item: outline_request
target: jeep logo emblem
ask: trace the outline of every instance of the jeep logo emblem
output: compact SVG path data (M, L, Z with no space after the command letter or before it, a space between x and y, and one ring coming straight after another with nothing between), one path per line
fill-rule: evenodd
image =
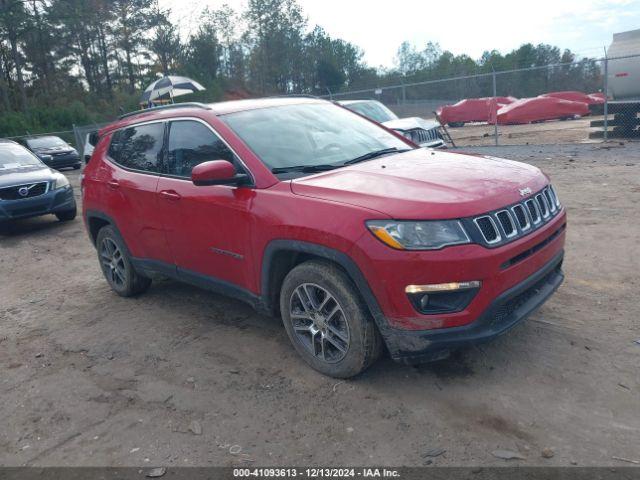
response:
M531 195L532 191L531 188L527 187L526 188L520 189L519 188L519 193L521 197L525 197L526 196Z

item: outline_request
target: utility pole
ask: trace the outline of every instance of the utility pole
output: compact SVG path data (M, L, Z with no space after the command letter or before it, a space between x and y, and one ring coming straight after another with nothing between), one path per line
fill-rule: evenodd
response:
M604 120L604 131L603 135L604 141L608 141L608 59L607 54L606 47L602 47L604 48L604 86L603 84L605 98L603 110Z

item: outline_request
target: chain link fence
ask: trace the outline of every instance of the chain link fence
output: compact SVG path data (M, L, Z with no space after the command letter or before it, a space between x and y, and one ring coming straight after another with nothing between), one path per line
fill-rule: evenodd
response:
M578 61L449 78L405 83L388 86L335 93L325 96L336 101L351 100L379 100L400 117L437 118L447 129L457 146L482 145L557 144L596 142L611 138L638 138L640 121L640 55L602 59L585 59Z

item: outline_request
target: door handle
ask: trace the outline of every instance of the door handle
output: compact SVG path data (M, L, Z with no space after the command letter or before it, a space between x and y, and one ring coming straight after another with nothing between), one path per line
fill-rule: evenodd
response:
M111 180L107 182L108 187L114 190L119 188L119 182L116 180Z
M171 201L177 201L181 199L181 195L176 192L172 190L164 190L160 192L160 196L165 199Z

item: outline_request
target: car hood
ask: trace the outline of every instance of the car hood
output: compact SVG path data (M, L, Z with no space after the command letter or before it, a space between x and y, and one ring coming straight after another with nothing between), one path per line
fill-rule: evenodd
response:
M522 163L493 157L418 149L307 177L296 179L291 182L292 192L298 195L319 198L374 210L396 219L441 219L466 217L481 214L522 200L520 189L530 188L534 192L543 188L548 182L547 178L538 168Z
M44 166L33 166L31 167L26 167L7 169L0 169L0 188L10 186L30 183L34 183L53 180L55 172Z
M387 121L382 124L388 128L396 130L410 130L419 128L429 130L434 128L438 128L440 125L437 121L433 120L427 120L417 117L411 117L407 118L403 118Z

